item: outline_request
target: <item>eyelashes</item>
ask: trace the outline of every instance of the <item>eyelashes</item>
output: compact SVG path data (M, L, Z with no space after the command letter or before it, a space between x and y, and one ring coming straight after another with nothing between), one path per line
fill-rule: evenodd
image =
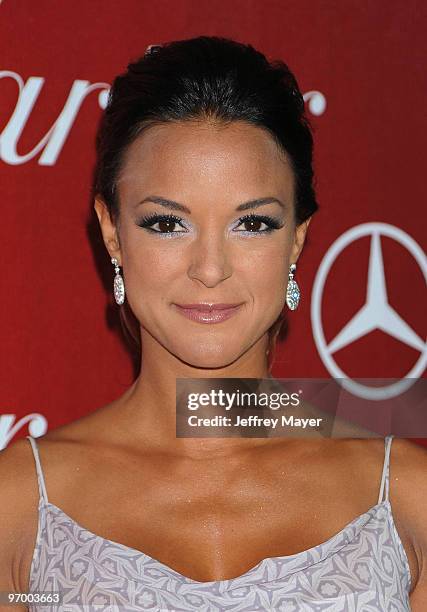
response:
M184 234L188 231L183 223L183 219L172 214L161 215L157 214L152 214L144 217L137 223L137 225L153 233L170 236L173 234ZM238 230L238 233L259 235L262 234L267 234L283 227L284 224L277 219L269 216L263 215L248 214L238 220L238 227L243 224L249 225L251 229L243 230ZM183 230L173 231L176 225L180 226ZM258 226L263 224L267 226L265 229L260 229ZM154 229L153 226L159 224L159 229Z
M150 231L154 233L164 234L169 233L186 233L187 230L185 228L182 224L182 219L172 214L164 215L155 214L151 214L144 217L137 224L137 225ZM174 225L179 225L185 230L183 231L175 232L171 231ZM153 225L158 223L163 225L163 229L153 229Z

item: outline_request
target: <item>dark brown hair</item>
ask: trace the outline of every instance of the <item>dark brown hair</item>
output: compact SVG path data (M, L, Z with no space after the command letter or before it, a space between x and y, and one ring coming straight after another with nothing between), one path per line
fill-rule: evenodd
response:
M295 78L286 64L280 60L268 61L265 56L250 45L215 36L202 36L190 39L174 41L152 46L145 55L129 64L126 72L116 77L109 92L108 103L101 120L97 136L97 158L92 195L100 195L108 207L113 222L120 226L120 212L116 184L126 149L147 127L155 124L209 118L221 123L244 121L268 131L290 162L295 176L295 220L298 226L318 209L314 190L312 161L313 141L310 123L305 114L304 101ZM122 326L138 357L141 353L139 324L126 302L120 309ZM282 312L270 329L270 361L276 339L285 318Z

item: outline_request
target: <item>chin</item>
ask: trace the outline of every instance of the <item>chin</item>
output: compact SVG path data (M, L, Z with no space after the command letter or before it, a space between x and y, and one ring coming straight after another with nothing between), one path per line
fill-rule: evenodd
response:
M240 357L242 347L236 347L234 351L229 344L226 348L223 344L219 345L211 345L207 346L206 344L196 346L194 342L189 348L173 351L177 358L191 366L196 368L217 369L227 367Z

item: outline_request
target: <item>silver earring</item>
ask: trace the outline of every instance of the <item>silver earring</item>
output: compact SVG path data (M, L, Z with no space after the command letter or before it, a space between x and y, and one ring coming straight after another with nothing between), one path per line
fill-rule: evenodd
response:
M125 297L125 290L124 281L121 275L119 266L117 258L111 258L111 262L115 268L114 289L114 295L116 303L120 305L124 303Z
M294 310L297 308L300 298L300 290L297 282L293 279L294 275L294 271L296 270L296 264L294 263L290 265L289 277L286 294L286 304L290 310Z

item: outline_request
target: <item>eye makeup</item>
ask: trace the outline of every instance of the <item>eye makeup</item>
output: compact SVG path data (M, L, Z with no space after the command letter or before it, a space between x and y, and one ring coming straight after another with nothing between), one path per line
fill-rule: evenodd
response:
M172 214L158 214L154 213L154 214L147 215L140 220L137 225L153 233L161 234L180 233L185 233L187 231L182 223L183 219ZM174 226L175 225L179 225L184 228L184 232L182 230L178 232L173 232L170 226ZM152 225L162 224L164 229L153 229Z
M138 226L152 233L170 237L171 235L187 233L188 230L183 222L183 219L173 214L160 214L154 213L143 217L137 223ZM241 230L233 230L240 234L251 235L257 235L268 234L283 227L285 224L278 219L267 215L248 214L238 219L237 227L243 224L252 225L251 229ZM257 224L266 225L266 229L256 229ZM173 231L175 225L179 225L182 229L177 231ZM153 226L159 224L159 229L154 229Z

